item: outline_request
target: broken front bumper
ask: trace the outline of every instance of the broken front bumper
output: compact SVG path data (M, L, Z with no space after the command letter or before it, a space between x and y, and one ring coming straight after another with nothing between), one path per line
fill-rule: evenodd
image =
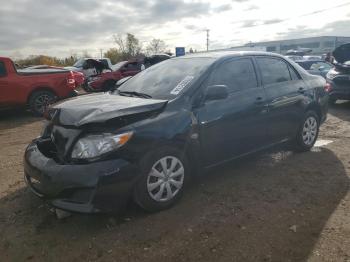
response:
M107 212L114 211L126 204L139 173L138 168L129 162L122 159L110 160L78 165L76 164L70 164L62 165L57 163L52 159L45 156L38 148L35 141L27 147L24 158L24 174L26 183L36 195L49 201L50 204L58 208L69 211L86 213Z

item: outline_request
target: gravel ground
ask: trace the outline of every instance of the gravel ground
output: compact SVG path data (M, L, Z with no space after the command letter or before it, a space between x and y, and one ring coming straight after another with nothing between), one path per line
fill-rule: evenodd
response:
M248 157L211 170L204 176L188 187L180 203L172 209L155 214L147 214L132 204L120 215L74 215L65 219L58 220L45 204L34 196L25 186L23 181L22 160L24 148L41 130L41 120L23 112L0 113L0 261L184 261L350 261L350 102L345 102L331 107L327 121L322 127L319 140L329 140L329 144L314 148L312 152L297 154L286 151L276 150Z

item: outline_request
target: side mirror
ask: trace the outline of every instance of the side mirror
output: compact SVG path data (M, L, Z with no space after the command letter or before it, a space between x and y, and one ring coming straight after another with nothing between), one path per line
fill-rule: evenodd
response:
M229 94L228 91L228 87L225 85L215 85L207 87L207 90L205 98L205 101L222 100L227 98Z
M117 82L115 86L117 89L119 87L131 78L131 76L129 76L124 78L123 78L118 81Z

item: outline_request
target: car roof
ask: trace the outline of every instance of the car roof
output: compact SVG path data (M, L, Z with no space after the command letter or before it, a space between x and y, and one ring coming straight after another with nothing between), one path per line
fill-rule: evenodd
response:
M215 52L207 52L199 53L187 54L184 56L174 58L176 59L180 59L199 58L212 58L216 60L233 57L250 56L268 56L275 57L284 58L283 56L275 53L266 52L258 51L219 51Z

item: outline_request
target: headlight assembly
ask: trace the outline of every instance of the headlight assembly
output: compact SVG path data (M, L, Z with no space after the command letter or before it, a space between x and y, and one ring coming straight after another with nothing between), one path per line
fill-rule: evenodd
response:
M112 151L116 150L128 142L132 136L134 132L125 132L127 133L117 134L118 135L112 134L107 134L89 135L78 140L75 145L73 149L71 157L74 159L89 159L94 158Z

